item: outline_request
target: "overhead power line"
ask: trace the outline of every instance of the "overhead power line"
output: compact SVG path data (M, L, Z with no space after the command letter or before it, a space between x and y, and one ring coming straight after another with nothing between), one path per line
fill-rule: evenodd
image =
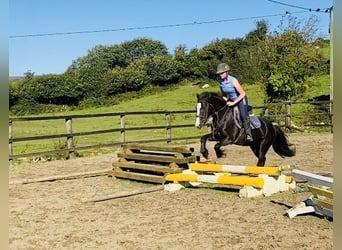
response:
M236 21L256 19L257 19L280 16L284 16L284 12L280 14L276 14L260 16L246 17L239 18L227 19L208 21L203 21L197 22L197 21L189 23L172 24L160 25L149 26L137 27L120 28L112 29L92 30L84 31L76 31L64 32L46 33L30 34L16 35L12 35L8 37L11 38L15 38L34 37L53 36L70 35L83 34L96 33L115 32L122 31L143 30L163 28L169 28L185 26L201 25L206 24L220 23ZM285 15L289 14L293 14L304 13L308 11L307 9L306 11L290 12L286 11Z
M294 5L288 4L281 2L273 0L269 0L267 1L282 5L292 7L294 8L306 10L312 12L310 11L317 12L326 12L326 13L330 11L331 8L323 8L325 9L318 8L314 9L312 8L302 7Z

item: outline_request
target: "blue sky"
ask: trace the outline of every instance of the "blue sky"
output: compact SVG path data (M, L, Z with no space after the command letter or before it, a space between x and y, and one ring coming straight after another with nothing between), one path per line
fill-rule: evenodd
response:
M226 39L242 38L248 33L256 28L256 21L265 20L270 24L270 31L276 30L283 16L287 11L300 20L304 20L315 14L318 18L318 34L328 39L329 17L328 13L304 10L308 8L325 10L333 5L333 0L281 0L277 1L263 0L212 0L132 0L128 1L116 0L29 0L9 0L9 76L23 76L25 72L30 71L36 75L45 74L62 74L73 61L80 57L87 55L88 51L98 45L112 45L142 37L160 41L166 46L171 54L178 45L185 45L187 49L200 48L217 39L228 38Z

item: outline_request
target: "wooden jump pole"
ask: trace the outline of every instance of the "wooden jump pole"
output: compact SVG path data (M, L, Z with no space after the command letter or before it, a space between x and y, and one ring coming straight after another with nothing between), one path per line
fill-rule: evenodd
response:
M137 190L131 191L127 191L115 194L113 194L97 197L92 198L88 199L82 199L82 202L95 202L104 201L112 199L122 198L140 194L153 192L157 191L164 190L164 186L162 185L157 185L159 186L154 186Z
M27 184L31 183L44 182L60 180L66 180L71 179L82 178L98 176L104 175L108 174L112 172L112 169L108 169L104 170L101 170L85 172L76 173L64 175L58 175L54 176L37 178L31 179L18 180L10 181L9 183L10 185L15 184Z

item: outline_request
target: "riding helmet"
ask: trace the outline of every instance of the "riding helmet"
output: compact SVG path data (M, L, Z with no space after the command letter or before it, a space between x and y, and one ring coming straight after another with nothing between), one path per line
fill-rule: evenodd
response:
M228 64L224 63L220 63L217 67L217 69L216 74L220 74L229 70L230 69Z

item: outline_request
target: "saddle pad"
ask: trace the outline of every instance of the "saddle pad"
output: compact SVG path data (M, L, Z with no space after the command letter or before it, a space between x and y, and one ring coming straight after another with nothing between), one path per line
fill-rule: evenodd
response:
M252 115L249 115L250 119L251 129L261 128L261 123L257 116L253 115L255 114L250 114ZM239 111L238 106L235 106L233 110L234 114L234 121L237 127L241 129L242 128L238 118L240 116L240 112Z
M259 128L261 127L261 123L257 116L251 115L250 114L250 118L251 128L254 129Z

